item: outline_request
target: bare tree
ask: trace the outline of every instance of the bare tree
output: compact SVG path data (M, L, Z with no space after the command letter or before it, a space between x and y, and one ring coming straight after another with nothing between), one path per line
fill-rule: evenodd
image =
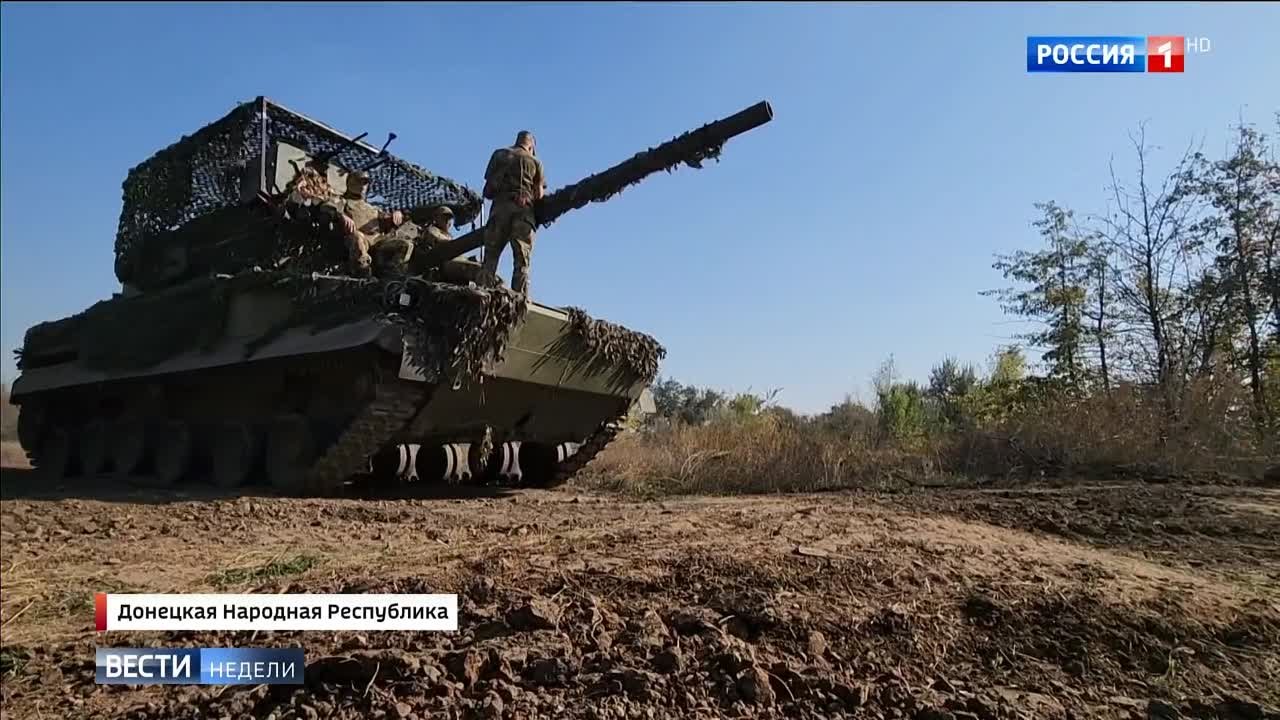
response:
M1099 235L1086 236L1077 229L1077 235L1086 238L1088 252L1086 284L1088 295L1081 312L1086 324L1085 330L1096 350L1099 377L1104 393L1110 397L1112 386L1112 375L1107 353L1117 333L1117 315L1114 286L1115 271L1110 260L1109 248L1099 241Z
M1113 161L1110 165L1112 207L1102 221L1100 233L1116 268L1110 282L1123 325L1118 332L1126 337L1125 348L1134 370L1161 387L1170 406L1186 373L1187 344L1183 322L1187 311L1188 258L1197 251L1194 235L1196 204L1188 189L1195 154L1189 147L1172 171L1156 181L1148 167L1151 150L1146 141L1144 124L1130 137L1137 158L1136 186L1131 187L1119 181Z

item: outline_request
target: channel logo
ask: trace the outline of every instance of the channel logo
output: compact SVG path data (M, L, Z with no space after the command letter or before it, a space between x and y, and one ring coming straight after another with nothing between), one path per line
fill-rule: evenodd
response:
M1207 38L1189 38L1182 36L1028 36L1026 61L1028 73L1061 72L1112 73L1184 73L1187 51L1206 53L1212 46Z
M215 685L302 684L305 670L304 652L302 648L97 648L95 662L95 683L101 684L140 685L170 684Z

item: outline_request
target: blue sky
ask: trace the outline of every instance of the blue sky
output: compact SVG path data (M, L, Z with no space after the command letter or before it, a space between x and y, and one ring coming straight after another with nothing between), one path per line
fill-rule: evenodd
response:
M946 354L980 365L1018 330L981 291L1001 285L991 254L1035 245L1033 202L1052 199L1086 213L1104 208L1107 160L1114 153L1126 168L1127 132L1146 119L1150 138L1173 152L1197 137L1218 153L1237 115L1274 128L1280 6L1259 4L687 4L516 4L4 5L0 10L0 335L2 376L14 378L13 352L30 324L75 313L118 289L112 268L114 236L126 171L149 155L260 93L352 134L397 132L397 154L478 188L488 154L522 128L534 129L553 189L684 131L767 98L775 110L774 122L730 142L719 165L656 176L612 200L572 214L538 235L532 269L534 298L553 305L572 305L655 336L669 348L663 372L684 382L735 390L782 388L778 401L804 412L820 411L849 393L866 396L870 375L891 352L903 376L922 378ZM1026 35L1207 35L1213 52L1188 58L1185 75L1026 74Z

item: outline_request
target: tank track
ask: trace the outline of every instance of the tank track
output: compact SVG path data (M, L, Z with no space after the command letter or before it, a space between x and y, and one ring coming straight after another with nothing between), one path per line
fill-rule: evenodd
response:
M429 400L433 386L405 383L380 377L375 380L373 398L308 471L304 485L307 494L326 496L341 494L347 478L368 472L369 458L390 439L406 429Z
M574 455L559 465L552 479L548 482L527 485L531 487L537 487L547 489L554 488L564 484L585 467L623 430L623 422L626 416L620 416L614 420L601 424L593 434L582 444Z

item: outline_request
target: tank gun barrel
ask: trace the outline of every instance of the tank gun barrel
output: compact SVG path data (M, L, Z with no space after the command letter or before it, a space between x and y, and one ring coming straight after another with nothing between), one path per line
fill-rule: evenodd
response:
M537 224L545 228L566 213L583 207L592 202L605 202L624 189L659 171L671 171L682 163L699 169L705 159L717 159L726 141L771 121L773 114L768 101L762 101L739 112L683 134L658 146L636 154L631 158L543 197L534 207ZM434 267L483 246L483 228L469 232L450 242L436 247L426 254L425 267Z

